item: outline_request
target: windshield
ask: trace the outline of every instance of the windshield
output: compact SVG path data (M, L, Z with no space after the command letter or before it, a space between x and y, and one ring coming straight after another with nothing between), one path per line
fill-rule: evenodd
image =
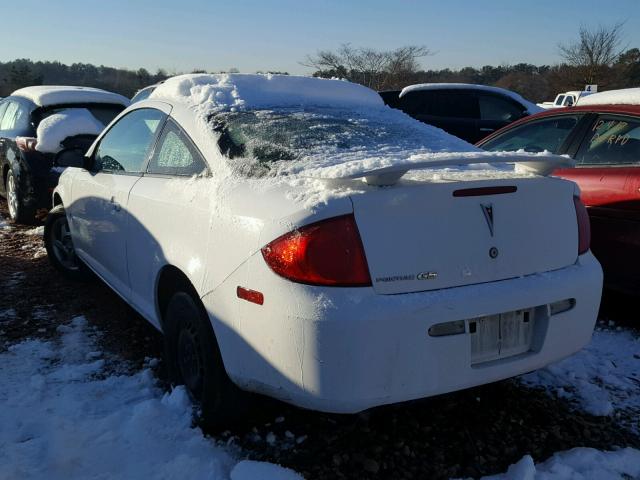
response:
M389 109L368 111L348 111L331 108L315 108L311 109L294 109L260 110L218 113L211 117L213 129L220 134L218 143L223 154L244 173L253 176L297 173L309 168L329 166L349 161L383 157L393 159L405 159L411 155L441 151L476 151L471 145L438 129L423 124L398 111Z

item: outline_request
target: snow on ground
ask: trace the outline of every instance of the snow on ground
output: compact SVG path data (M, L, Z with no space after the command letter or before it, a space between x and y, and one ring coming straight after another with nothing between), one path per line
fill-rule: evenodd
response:
M626 424L625 418L630 419L627 426L636 432L640 432L638 421L640 414L640 339L637 334L622 329L596 328L589 345L573 356L520 378L526 385L542 386L561 397L566 398L590 414L601 416L616 414L620 419L621 423Z
M105 357L96 344L97 333L88 327L84 317L76 317L70 325L58 327L59 338L50 341L29 340L11 346L0 355L0 406L0 479L75 479L98 478L120 479L139 478L168 479L178 478L201 479L267 479L300 480L300 476L290 470L271 464L247 461L237 461L235 452L204 437L200 430L191 426L191 406L184 389L178 388L166 394L156 386L156 381L150 369L131 374L110 374L105 368Z
M94 117L88 109L82 108L67 108L61 112L50 115L43 119L38 126L37 131L37 143L35 149L41 152L56 153L63 148L61 143L66 139L78 135L98 135L105 127L101 122Z
M39 226L28 230L24 232L25 235L34 236L43 236L44 232L44 226Z
M568 451L557 453L543 463L535 465L531 456L526 455L517 463L511 466L506 473L493 476L483 477L484 480L606 480L631 479L640 477L640 451L632 448L626 448L614 451L603 452L590 448L575 448Z

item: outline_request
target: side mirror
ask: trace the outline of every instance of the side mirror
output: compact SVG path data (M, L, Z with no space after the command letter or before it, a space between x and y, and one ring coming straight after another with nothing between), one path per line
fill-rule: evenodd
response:
M63 149L55 155L54 162L56 166L65 167L80 167L84 168L84 151L77 149Z

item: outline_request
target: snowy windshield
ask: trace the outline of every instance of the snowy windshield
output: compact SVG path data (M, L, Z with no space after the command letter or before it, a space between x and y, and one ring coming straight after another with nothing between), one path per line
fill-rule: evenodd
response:
M401 113L392 110L352 111L318 107L311 109L287 109L226 112L215 114L210 120L214 129L220 136L218 143L222 152L242 172L251 176L258 176L297 173L309 168L329 166L348 161L379 157L404 159L411 155L439 151L467 151L473 148L467 143L436 129L413 120Z

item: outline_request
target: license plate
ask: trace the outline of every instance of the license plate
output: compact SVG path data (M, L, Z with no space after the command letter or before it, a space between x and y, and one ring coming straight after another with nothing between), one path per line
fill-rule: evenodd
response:
M471 341L471 365L504 358L524 353L530 350L534 323L534 309L528 309L477 318L469 321L469 329Z

